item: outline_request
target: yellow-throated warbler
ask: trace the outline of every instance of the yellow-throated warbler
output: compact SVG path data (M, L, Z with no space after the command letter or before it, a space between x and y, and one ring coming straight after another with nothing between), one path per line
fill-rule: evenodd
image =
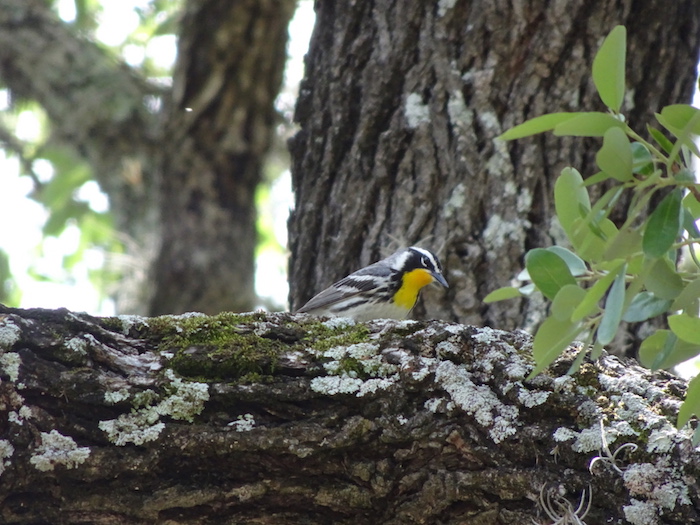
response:
M301 307L297 312L318 315L349 317L359 321L381 318L402 319L406 318L416 303L420 289L434 281L447 288L448 284L443 275L440 263L436 256L429 251L418 247L411 247L399 251L386 258L359 270L340 280L318 294Z

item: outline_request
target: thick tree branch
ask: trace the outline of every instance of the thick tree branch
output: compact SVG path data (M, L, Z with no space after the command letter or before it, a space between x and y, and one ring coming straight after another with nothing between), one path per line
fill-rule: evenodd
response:
M136 198L142 190L122 191L125 185L143 184L143 181L128 180L121 172L125 158L139 159L142 163L151 153L153 134L157 132L155 116L147 110L144 100L147 95L157 95L159 90L141 79L127 66L118 64L115 59L89 39L80 38L57 18L46 2L39 0L1 0L0 5L0 77L16 98L37 100L51 118L53 138L72 145L96 166L95 175L112 198L121 194L125 198Z
M634 364L606 356L598 363L586 363L578 375L558 377L571 364L572 351L549 372L529 382L531 338L522 332L510 333L436 321L431 323L379 321L360 326L341 320L322 322L301 316L259 314L100 319L64 311L0 309L0 448L4 469L0 481L0 519L7 523L151 523L158 520L173 523L531 523L530 519L548 520L538 500L546 500L553 509L576 508L584 490L594 495L585 523L693 523L698 521L700 459L690 440L690 429L677 430L672 426L686 383L666 373L650 374ZM611 457L627 441L639 446L634 452Z

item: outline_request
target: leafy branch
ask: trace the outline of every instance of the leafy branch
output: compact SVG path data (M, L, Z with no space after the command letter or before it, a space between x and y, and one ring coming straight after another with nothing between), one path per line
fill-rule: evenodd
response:
M593 61L592 76L598 93L609 112L552 113L533 118L503 133L500 139L511 140L549 131L558 136L602 137L602 145L596 155L596 163L600 171L584 179L574 167L565 167L556 181L554 191L556 215L570 242L571 250L560 246L531 249L525 256L525 271L517 278L531 283L523 286L499 288L484 299L488 302L532 295L537 290L551 301L550 313L535 334L533 351L536 364L533 375L545 369L578 337L586 342L571 369L575 372L589 349L593 359L598 358L604 346L612 342L622 322L640 322L659 316L666 316L669 329L658 330L642 342L639 354L642 364L652 369L667 368L700 354L700 262L695 252L700 236L696 223L700 217L700 188L691 169L693 158L700 155L692 137L700 134L700 110L684 104L668 105L655 115L658 123L673 139L656 127L647 125L648 139L631 128L621 112L625 90L626 28L617 25L607 37ZM679 414L678 426L685 424L693 414L700 414L700 379L694 378ZM631 193L624 223L619 228L608 218L625 192ZM588 188L604 182L613 185L595 202L591 201ZM681 258L683 247L688 252L689 264ZM653 201L659 201L648 215L643 215ZM695 440L700 441L700 431L696 431Z

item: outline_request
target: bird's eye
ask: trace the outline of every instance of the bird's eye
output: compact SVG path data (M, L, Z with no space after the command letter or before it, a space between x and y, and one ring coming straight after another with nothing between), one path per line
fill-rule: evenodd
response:
M426 257L422 257L421 260L422 265L427 268L429 267L429 262L427 258Z

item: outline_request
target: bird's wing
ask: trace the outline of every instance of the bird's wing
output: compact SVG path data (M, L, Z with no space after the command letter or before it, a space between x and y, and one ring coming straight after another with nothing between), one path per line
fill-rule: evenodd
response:
M298 313L304 313L319 309L326 308L345 300L365 293L376 287L375 277L389 277L393 271L389 268L376 263L355 272L335 283L312 298L307 303L297 310Z

